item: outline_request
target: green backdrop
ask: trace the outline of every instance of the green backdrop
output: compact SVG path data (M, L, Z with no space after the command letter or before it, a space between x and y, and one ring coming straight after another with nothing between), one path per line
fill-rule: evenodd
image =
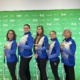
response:
M33 35L34 36L35 36L36 28L39 25L43 25L45 30L45 33L48 37L51 30L55 30L57 32L57 36L60 42L61 42L63 38L62 33L65 28L69 28L72 31L73 35L72 33L73 38L76 42L77 46L76 57L75 56L76 60L76 64L75 68L76 80L80 80L80 58L79 54L80 56L80 50L79 52L80 48L80 9L71 9L67 10L41 10L25 11L1 11L0 14L0 80L4 80L2 79L3 77L3 52L4 54L3 49L3 47L6 42L5 35L6 37L6 32L10 29L14 29L17 35L17 43L23 34L23 26L26 22L27 23L31 25L31 31ZM36 65L34 57L31 61L30 66L31 66L30 68L31 70L32 80L36 80ZM47 71L49 78L49 80L53 80L53 76L50 68L49 62L48 61L47 67ZM9 72L7 68L7 65L6 68L6 77L7 79L5 80L11 80L11 78ZM59 75L61 79L62 80L62 67L60 62L59 69ZM18 70L15 70L17 71L16 74L17 72L18 74ZM16 68L18 69L18 67Z

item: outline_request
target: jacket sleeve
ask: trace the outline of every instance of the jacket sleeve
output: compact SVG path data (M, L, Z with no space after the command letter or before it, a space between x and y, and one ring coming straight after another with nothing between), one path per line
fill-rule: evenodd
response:
M40 47L36 50L40 50L40 51L48 49L48 40L47 36L45 36L44 41L44 46L42 47Z
M54 58L59 56L60 54L60 45L58 41L55 43L55 47L56 53L52 55L49 55L49 58Z
M73 56L74 56L76 50L76 46L75 41L72 41L72 44L70 46L70 50L69 50L64 47L62 48L62 52L63 51L67 54Z
M16 41L15 40L12 44L10 51L9 49L4 49L4 52L7 54L15 54L16 53L17 45Z
M27 41L28 45L24 44L21 44L18 46L24 49L32 49L34 41L32 36L29 36Z

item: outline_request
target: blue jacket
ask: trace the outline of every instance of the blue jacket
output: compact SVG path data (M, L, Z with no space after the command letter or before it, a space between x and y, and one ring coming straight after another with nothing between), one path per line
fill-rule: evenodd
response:
M19 43L18 51L19 55L24 57L27 58L32 56L32 49L34 41L32 36L30 32L26 33L25 33L23 37L21 39Z
M38 58L47 58L48 56L47 55L48 43L48 39L46 35L44 35L40 40L38 44L40 45L36 51L37 55L38 53Z
M50 61L55 61L59 59L59 57L58 57L60 54L60 45L57 38L51 39L51 41L52 41L49 47L48 57Z
M16 53L17 45L16 41L13 39L11 41L7 41L9 42L7 43L5 49L4 47L4 52L6 55L7 62L13 62L18 60L17 57Z
M75 41L70 37L71 38L65 39L63 40L62 44L64 44L64 47L62 49L62 61L65 65L70 66L74 66L75 64L75 57L76 45Z

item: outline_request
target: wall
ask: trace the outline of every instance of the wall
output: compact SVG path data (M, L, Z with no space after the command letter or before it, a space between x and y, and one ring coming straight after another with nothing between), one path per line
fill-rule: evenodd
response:
M48 9L76 9L76 8L80 9L80 0L0 0L0 11L11 10L40 10L45 9L43 10Z

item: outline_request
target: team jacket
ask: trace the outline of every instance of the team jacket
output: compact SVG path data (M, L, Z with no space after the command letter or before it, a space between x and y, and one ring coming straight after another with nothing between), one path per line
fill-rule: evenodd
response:
M48 39L46 35L44 35L40 40L38 43L39 46L35 53L39 54L38 55L38 58L47 58L48 56L47 55L48 43Z
M6 55L7 62L13 62L18 60L17 57L16 53L17 45L16 40L12 39L13 40L8 41L4 47L4 52Z
M50 61L55 61L59 59L59 57L58 57L60 54L60 45L57 38L51 39L52 42L50 43L49 48L48 57Z
M62 49L62 62L66 65L70 66L74 66L75 64L75 57L76 45L74 40L70 37L71 38L65 39L64 39L62 43L64 46Z
M30 32L27 33L26 32L20 40L18 50L19 55L25 57L25 58L32 57L32 50L34 41L32 36Z

